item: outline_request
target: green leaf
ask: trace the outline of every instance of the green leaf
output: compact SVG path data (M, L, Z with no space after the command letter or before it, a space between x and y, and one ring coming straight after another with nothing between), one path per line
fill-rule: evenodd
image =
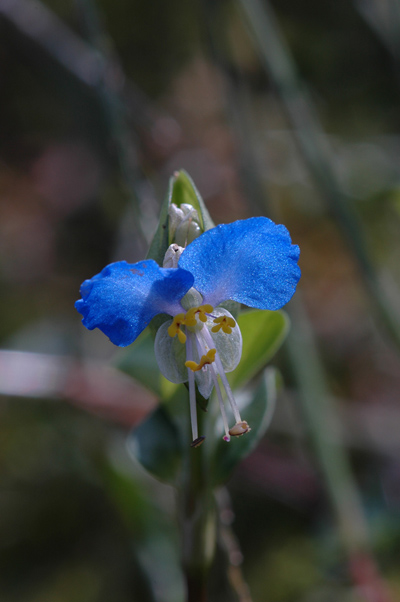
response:
M136 479L133 479L131 474L124 471L118 464L114 463L108 458L104 457L100 465L101 472L101 476L105 485L107 493L110 497L121 515L127 528L135 533L136 538L141 537L147 531L154 528L154 524L157 517L155 507L149 504L145 493Z
M228 443L220 439L215 449L213 461L209 462L212 469L211 480L213 486L218 486L224 483L230 476L237 465L246 457L251 453L265 433L271 421L276 402L277 389L281 379L280 374L275 368L270 367L264 371L261 382L252 398L248 404L244 404L240 409L242 418L248 422L252 430L241 437L232 437L231 441Z
M154 341L148 328L128 348L118 354L114 362L114 366L118 369L132 377L144 386L158 395L162 396L163 389L162 378L157 363L154 352Z
M288 332L290 323L287 314L282 311L250 310L240 314L238 318L238 323L242 333L243 341L242 357L238 366L233 372L227 375L232 388L236 388L246 383L261 370L274 355L282 344Z
M169 218L168 211L170 203L170 194L169 191L161 207L158 226L151 243L146 258L155 260L160 266L162 266L165 254L169 245L169 232L168 228ZM172 178L171 177L169 185L171 187Z
M161 405L128 436L127 444L128 449L132 456L149 472L155 477L170 484L175 484L181 465L181 449L179 432L165 407Z

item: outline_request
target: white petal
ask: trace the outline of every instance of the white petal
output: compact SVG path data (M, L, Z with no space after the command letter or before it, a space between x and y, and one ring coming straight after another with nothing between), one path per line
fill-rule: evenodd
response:
M173 338L168 335L168 328L173 321L168 320L161 325L157 332L154 345L156 359L160 370L164 377L170 381L177 384L188 381L187 369L185 365L186 357L186 348L185 344L180 343L177 336Z
M242 337L240 329L237 323L232 329L232 334L227 334L223 332L222 328L216 333L210 331L215 324L212 317L208 317L206 325L213 340L225 372L231 372L236 368L240 360L242 352ZM225 309L217 306L212 312L214 317L218 317L223 315L232 318L234 317Z

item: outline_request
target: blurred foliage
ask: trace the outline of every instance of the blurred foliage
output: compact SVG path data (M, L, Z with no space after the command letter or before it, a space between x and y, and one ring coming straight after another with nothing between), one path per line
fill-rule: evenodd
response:
M142 247L133 232L137 224L102 90L121 108L132 145L126 150L137 172L135 192L143 221L152 235L170 175L182 167L192 175L215 223L276 211L302 249L302 294L332 395L338 404L343 436L367 515L373 549L395 599L400 596L400 466L398 456L400 361L375 316L355 261L308 171L271 82L256 56L244 18L234 2L198 3L101 0L96 4L103 29L101 48L93 50L84 3L47 2L35 4L13 0L0 3L0 275L1 347L70 357L123 362L105 336L85 332L73 308L81 282L114 259L141 260ZM35 381L23 383L5 363L0 369L1 417L0 458L0 598L6 602L86 602L183 599L172 492L133 464L123 443L132 425L143 418L136 406L145 393L136 392L128 419L114 397L105 420L89 382L57 382L45 399L30 397ZM394 0L355 2L278 1L272 2L281 32L293 56L302 81L306 82L331 148L332 168L363 233L378 277L392 294L392 305L398 307L399 200L400 164L398 57L385 32L399 25L393 15ZM308 443L307 424L299 408L297 385L284 352L276 360L285 382L268 435L232 475L229 486L236 518L233 526L244 556L243 571L255 602L267 599L279 602L353 601L360 599L350 581L318 462ZM146 338L139 354L131 347L128 373L159 395L169 384L143 369L152 355L151 339ZM266 205L256 205L244 175L248 164L262 173L260 198ZM217 588L224 562L218 555L213 572L214 599L220 602L237 598ZM219 60L210 44L211 16L225 55ZM69 405L84 387L86 395L83 407ZM107 62L106 77L96 62L102 54ZM43 14L58 18L41 30ZM222 24L214 15L215 6L223 12ZM250 160L242 155L246 144L253 154ZM265 319L285 320L282 313ZM375 27L365 17L368 10Z

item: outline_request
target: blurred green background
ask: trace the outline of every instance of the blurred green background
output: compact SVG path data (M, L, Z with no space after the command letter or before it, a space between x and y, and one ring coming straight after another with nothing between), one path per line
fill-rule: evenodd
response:
M5 602L183 601L173 491L150 478L127 455L125 436L157 403L155 396L111 366L118 351L99 331L86 332L74 307L81 282L115 260L137 261L145 255L172 172L183 167L193 177L216 224L261 214L286 224L301 250L302 277L297 301L291 302L292 336L273 362L281 369L285 382L270 429L261 444L233 475L228 487L231 500L222 518L236 533L231 556L231 579L241 582L234 593L225 583L225 559L217 555L212 573L210 600L250 600L241 580L248 582L253 602L388 601L400 596L400 359L400 236L400 9L396 0L307 1L229 1L87 0L68 1L0 0L0 425L0 599ZM362 547L366 557L353 556Z

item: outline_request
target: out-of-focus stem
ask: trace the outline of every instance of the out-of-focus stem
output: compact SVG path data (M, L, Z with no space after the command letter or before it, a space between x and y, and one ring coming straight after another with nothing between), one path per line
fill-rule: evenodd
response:
M350 573L361 594L362 598L371 602L390 602L390 596L380 575L371 552L367 526L356 484L353 477L344 447L341 441L341 431L338 416L327 386L323 367L320 360L311 326L301 300L300 292L298 290L295 297L291 302L289 312L293 324L287 340L287 345L292 365L298 384L303 408L309 428L309 432L323 472L332 504L336 514L341 539L348 555Z
M255 47L274 84L291 123L302 154L332 213L336 217L349 246L357 260L364 282L383 325L399 351L400 349L400 335L399 320L393 304L389 302L389 291L384 291L385 283L380 281L376 274L355 214L352 208L352 200L344 194L339 184L332 165L331 151L326 137L317 117L317 112L304 86L299 79L290 53L281 35L272 8L267 0L238 0L247 21Z
M135 224L137 224L135 235L137 242L141 243L143 254L149 241L144 237L148 229L143 218L142 220L140 183L142 179L139 172L137 152L136 147L132 139L132 133L128 124L125 105L122 99L126 78L116 58L112 53L112 47L110 39L103 30L98 12L92 0L77 0L87 32L88 39L98 54L102 65L102 72L96 87L98 95L109 130L122 178L135 215Z
M374 31L390 53L395 61L397 69L399 68L400 56L400 41L399 37L400 25L400 4L398 0L356 0L355 4L359 11L371 28Z
M358 493L341 440L341 426L327 386L324 371L320 361L312 329L301 300L300 292L298 290L290 305L291 329L287 341L287 346L293 371L298 383L303 409L309 427L309 434L311 438L324 474L332 503L336 512L341 538L348 552L352 554L369 549L367 529Z
M186 581L187 591L186 602L207 602L207 584L210 565L215 553L216 537L216 509L213 493L208 483L205 459L205 446L194 448L190 447L191 437L191 432L188 425L188 439L184 470L178 492L178 516L181 528L181 542L182 566ZM200 411L199 420L199 432L202 432L203 415Z
M249 588L243 576L241 568L243 557L238 541L231 527L231 525L234 519L234 515L229 494L227 488L221 488L217 494L217 500L219 515L220 528L219 537L221 545L225 552L227 565L227 576L231 586L237 597L238 602L252 602L252 600Z

